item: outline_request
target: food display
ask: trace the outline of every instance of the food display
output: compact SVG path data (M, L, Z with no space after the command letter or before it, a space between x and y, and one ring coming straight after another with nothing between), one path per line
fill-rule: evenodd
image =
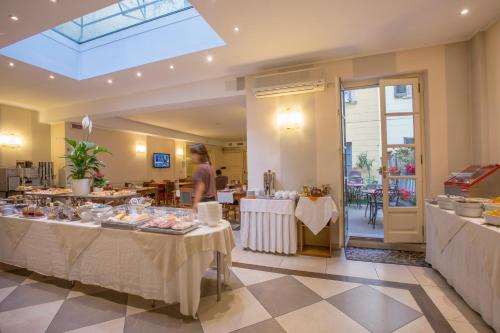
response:
M438 195L436 198L437 203L438 205L441 209L450 210L454 210L454 201L458 200L458 199L462 198L462 197L450 195Z
M486 210L483 215L485 219L487 224L495 225L496 226L500 226L500 210Z
M156 212L154 218L149 221L139 225L138 228L143 231L172 234L184 234L193 230L198 227L193 221L193 215L191 210L184 209L180 209L172 210L161 212Z
M28 195L58 195L71 194L72 190L68 188L50 188L48 189L33 189L29 192L25 193Z
M461 216L474 218L482 216L484 206L482 201L478 200L467 199L463 198L464 199L458 199L453 202L454 210L456 214Z
M128 189L124 189L122 190L107 190L95 192L91 192L90 196L97 197L114 197L129 196L136 195L136 191Z
M120 223L135 224L142 222L146 220L150 219L150 215L144 213L140 214L131 214L127 213L129 212L123 211L109 218L108 221Z
M40 207L33 206L30 206L23 208L21 211L22 216L26 218L41 218L45 217L45 215L43 211Z

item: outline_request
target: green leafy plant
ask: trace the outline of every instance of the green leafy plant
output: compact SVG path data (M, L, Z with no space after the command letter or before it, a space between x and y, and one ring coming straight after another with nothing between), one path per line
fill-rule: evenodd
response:
M371 172L374 161L374 159L370 159L368 158L368 154L367 152L363 152L358 155L358 159L356 163L356 165L359 169L364 170L366 170L368 174L368 178L371 178Z
M100 168L105 166L104 162L99 159L97 155L103 153L112 154L107 148L96 145L88 140L92 129L92 123L89 117L87 116L82 119L82 127L87 130L86 139L79 142L73 139L65 138L65 142L69 145L69 151L62 157L70 161L70 173L68 178L77 179L83 179L93 175L93 173L99 172Z

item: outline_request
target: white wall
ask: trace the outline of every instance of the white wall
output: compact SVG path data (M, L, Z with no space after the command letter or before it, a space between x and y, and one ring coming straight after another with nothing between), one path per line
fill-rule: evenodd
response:
M51 157L50 132L50 125L40 123L38 112L8 105L0 105L0 133L11 134L17 135L21 138L22 142L21 146L16 148L4 147L0 147L0 167L15 167L16 160L28 160L32 161L36 164L40 161L49 161Z
M98 128L94 128L90 137L90 141L108 148L112 153L112 155L104 154L100 155L106 166L102 171L110 182L116 184L122 184L126 182L141 183L145 181L153 180L157 182L161 182L165 180L174 180L176 177L175 167L179 167L177 175L185 174L185 167L182 162L182 157L176 157L175 151L175 147L182 147L183 143L177 143L173 140L169 139L128 132ZM152 153L169 153L171 157L171 168L155 169L152 165ZM66 123L65 136L79 140L81 140L85 132L81 130L71 128L71 123ZM136 145L146 145L146 152L136 152ZM59 142L57 138L53 138L51 142ZM179 158L179 162L175 159Z
M487 101L488 105L487 109L488 137L487 143L483 143L489 147L488 156L488 163L500 163L500 85L500 21L499 21L486 32L485 39L486 73Z
M265 170L270 169L276 172L279 187L287 189L300 189L303 184L317 185L328 184L332 186L334 199L339 205L342 191L340 162L341 161L338 89L335 78L339 76L343 80L354 80L412 73L418 73L422 75L426 175L425 180L426 189L424 197L430 197L443 192L443 183L451 171L467 166L470 162L470 154L456 154L461 151L467 152L471 151L471 143L455 140L449 136L451 126L454 133L467 132L468 121L454 121L453 117L464 117L463 109L456 108L456 104L448 102L456 98L468 105L468 97L461 96L463 89L447 81L447 76L452 77L448 71L467 62L467 53L460 50L451 50L445 45L348 60L338 61L317 65L325 70L328 86L324 92L320 92L290 96L260 99L256 99L253 94L254 75L247 78L247 132L249 183L249 188L262 188L262 175ZM285 107L297 107L302 108L305 120L303 129L291 131L280 130L276 127L275 120L277 113ZM468 81L467 70L463 70L453 76L454 80Z

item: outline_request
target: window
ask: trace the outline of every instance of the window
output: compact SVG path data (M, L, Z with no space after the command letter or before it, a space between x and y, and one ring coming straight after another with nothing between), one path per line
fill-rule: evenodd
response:
M404 137L403 140L404 144L414 144L415 142L414 143L414 138L412 137Z
M411 98L412 96L412 86L410 85L396 85L398 86L394 86L394 97L397 98Z
M344 102L345 103L355 103L354 97L354 93L353 90L345 90L344 92L343 90Z
M352 170L352 142L346 142L345 153L344 160L345 158L345 177L347 177L351 174Z

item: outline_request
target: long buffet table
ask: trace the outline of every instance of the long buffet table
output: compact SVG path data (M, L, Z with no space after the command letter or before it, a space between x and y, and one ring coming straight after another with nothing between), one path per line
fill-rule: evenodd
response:
M218 288L220 292L220 276L223 270L226 277L231 263L231 252L235 245L230 224L225 221L216 227L203 226L183 236L160 234L126 230L108 229L92 223L66 222L51 221L44 219L36 220L14 217L0 217L0 261L48 275L100 286L150 299L162 300L168 303L179 302L181 314L195 316L199 305L201 281L204 274L214 259L216 253L218 273Z
M500 228L484 225L484 218L466 218L455 215L453 211L445 211L434 205L426 204L427 249L426 260L445 277L447 281L463 298L474 310L481 314L484 320L498 332L500 332Z

